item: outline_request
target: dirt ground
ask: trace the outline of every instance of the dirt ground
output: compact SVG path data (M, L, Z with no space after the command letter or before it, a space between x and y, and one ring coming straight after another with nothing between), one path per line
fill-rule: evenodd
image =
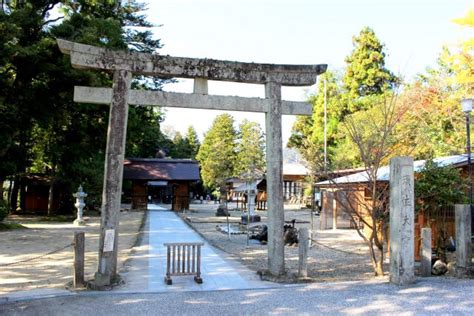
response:
M371 279L374 275L370 261L368 248L355 230L344 229L334 230L319 230L319 216L313 216L313 225L315 232L313 236L313 242L308 254L308 275L313 281L320 282L341 281ZM227 227L226 217L215 217L217 205L213 204L191 204L191 210L180 215L197 231L214 246L232 255L250 268L255 271L267 269L267 245L261 244L255 240L250 240L247 245L247 234L233 234L229 240L228 235L217 229L218 225ZM306 209L300 209L288 205L285 209L285 221L289 223L292 219L296 219L296 228L306 227L311 229L311 218L310 211ZM296 273L298 265L298 246L285 246L285 266L288 273ZM238 231L241 211L231 211L230 223L233 228ZM267 224L267 211L257 211L256 213L261 216L262 220L261 224ZM241 230L245 231L245 226L241 226ZM388 265L385 265L385 270L388 271ZM231 204L228 209L233 209Z
M13 221L27 227L27 229L0 231L0 295L15 291L45 288L64 288L67 282L72 281L73 269L73 251L72 244L74 231L85 231L85 269L86 279L91 278L97 269L100 217L88 217L86 213L87 226L76 227L70 222L61 223L57 222L39 221L39 217L25 216L8 217L6 221ZM123 211L120 216L118 268L122 267L137 239L144 217L145 211Z
M86 277L91 278L96 271L99 233L100 217L88 217L86 213L87 227L76 227L70 222L63 223L38 221L38 217L17 217L7 219L23 224L27 229L0 231L0 295L16 291L50 288L64 288L72 279L73 252L72 243L74 231L86 231ZM318 282L371 279L373 274L366 246L354 230L318 230L320 217L314 216L315 233L308 260L309 277ZM232 235L229 241L228 235L218 230L216 226L226 226L226 217L215 217L217 204L191 204L191 210L179 215L214 246L228 253L254 271L267 269L267 246L252 239L247 245L247 234ZM143 211L126 211L121 213L119 245L119 270L123 265L136 242L145 215ZM297 228L306 227L310 228L310 211L293 208L285 210L285 221L295 219ZM298 261L298 246L285 246L286 265L288 272L296 272ZM231 226L238 231L241 211L231 211ZM256 212L263 218L261 224L267 223L267 211Z

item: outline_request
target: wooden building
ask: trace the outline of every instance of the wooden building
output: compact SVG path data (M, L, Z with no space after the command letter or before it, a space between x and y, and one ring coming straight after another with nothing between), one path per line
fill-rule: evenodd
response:
M48 209L49 198L51 187L51 180L50 176L43 174L29 174L22 177L20 181L20 207L23 211L36 213L37 214L43 214L47 213ZM53 191L52 201L52 205L51 207L53 212L57 212L59 205L59 198L58 200L59 191L56 186Z
M150 198L154 203L160 203L171 204L171 209L177 211L185 209L189 209L190 197L190 185L200 180L199 171L199 166L197 162L189 159L167 159L129 158L124 160L124 175L122 179L131 181L131 197L132 209L146 209Z
M296 163L285 163L283 166L283 193L284 201L289 201L297 199L302 199L304 192L304 187L306 179L310 173L308 169L304 165Z
M371 196L367 189L368 177L366 171L353 173L349 172L347 175L324 181L315 184L322 194L322 207L320 219L320 223L321 229L351 228L355 225L362 225L351 220L351 214L353 209L357 210L360 214L364 214L364 209ZM421 228L426 227L432 228L432 246L436 247L440 232L454 238L455 234L454 227L454 215L453 206L447 206L443 209L430 211L430 214L418 213L415 217L415 256L419 259ZM437 158L433 161L440 166L449 166L461 169L461 176L468 177L467 155L457 155ZM390 169L388 165L378 169L377 178L378 186L389 186ZM425 160L414 161L415 177L416 182L416 172L422 170L425 164ZM384 232L388 238L388 233Z

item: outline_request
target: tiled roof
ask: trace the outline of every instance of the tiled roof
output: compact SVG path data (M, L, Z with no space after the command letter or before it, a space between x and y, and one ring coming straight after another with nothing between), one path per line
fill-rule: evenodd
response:
M123 175L124 179L135 180L187 180L194 181L200 179L199 172L199 166L196 161L187 159L155 159L133 158L124 159L124 171Z
M335 184L340 184L361 183L369 181L369 177L366 171L361 172L357 173L317 183L315 184L320 186ZM467 165L467 155L456 155L452 156L440 157L432 160L441 167L446 166L460 167L459 166ZM389 181L390 173L390 166L384 166L379 168L377 174L377 181ZM424 167L426 160L418 160L414 162L414 171L417 172L421 170Z
M308 169L303 165L298 163L285 163L287 164L283 164L283 175L307 175L310 173Z

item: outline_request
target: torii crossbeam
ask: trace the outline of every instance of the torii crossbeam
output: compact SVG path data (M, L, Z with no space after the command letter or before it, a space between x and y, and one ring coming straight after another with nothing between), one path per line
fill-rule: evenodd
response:
M307 86L315 84L317 76L325 72L328 65L282 65L234 62L217 60L163 56L143 53L111 50L58 39L59 48L63 53L71 55L71 63L74 68L107 70L114 73L113 88L75 87L74 98L75 102L110 104L110 112L104 175L100 245L99 250L99 266L95 278L96 286L109 285L116 275L118 234L118 222L121 196L126 133L129 104L255 112L264 112L266 119L266 149L268 205L268 271L275 276L284 275L284 256L283 229L284 224L282 174L282 138L281 115L312 115L312 105L303 102L281 101L281 86ZM194 78L194 93L182 93L130 90L132 74L138 74L171 78ZM265 99L230 96L217 96L207 95L207 80L227 81L265 85Z

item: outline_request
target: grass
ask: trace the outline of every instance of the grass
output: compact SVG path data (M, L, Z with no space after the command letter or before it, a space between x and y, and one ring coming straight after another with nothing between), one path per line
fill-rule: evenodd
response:
M0 222L0 231L5 231L19 229L26 229L28 228L20 224L16 223L6 223Z
M45 216L41 217L36 221L47 222L72 222L75 218L74 216L70 215L54 215L52 216Z

